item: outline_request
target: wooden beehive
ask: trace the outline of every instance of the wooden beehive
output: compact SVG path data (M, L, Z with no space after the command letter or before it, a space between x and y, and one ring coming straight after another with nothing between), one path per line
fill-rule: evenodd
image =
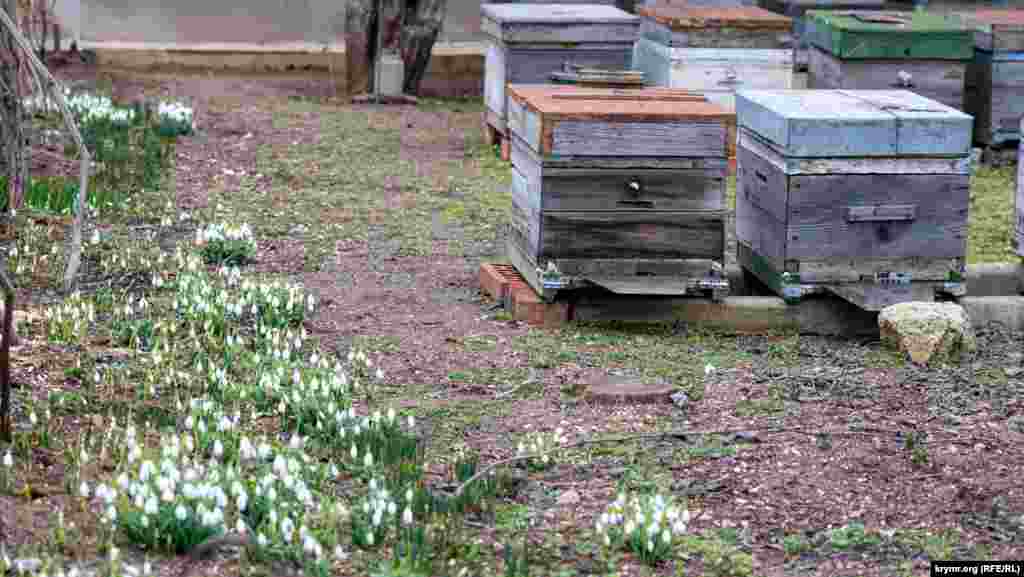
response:
M1024 139L1021 139L1018 145L1017 183L1016 202L1015 200L1016 212L1016 228L1017 250L1018 255L1024 258ZM1024 135L1024 117L1020 122L1020 133Z
M793 71L791 42L792 20L757 7L712 7L662 3L638 9L641 19L641 37L636 44L633 61L651 85L696 91L733 112L735 90L743 88L785 89L793 87ZM731 156L735 150L734 127L729 140Z
M805 17L805 13L810 10L884 10L886 0L766 0L761 4L764 8L777 13L785 15L793 19L794 51L794 70L805 73L808 63L808 43L805 33L807 25Z
M490 39L485 61L484 97L487 110L487 124L503 136L507 133L506 120L507 101L506 88L508 84L549 84L551 72L562 71L566 63L606 69L627 69L631 68L632 48L639 33L639 18L612 6L597 4L482 4L482 30Z
M852 91L812 90L804 91L745 91L737 94L738 143L736 217L738 260L743 268L789 301L813 292L832 292L867 310L878 310L896 302L934 299L935 291L962 294L968 216L972 117L906 90Z
M965 22L955 15L924 12L858 11L809 11L806 15L808 26L805 34L810 44L808 59L808 88L861 90L903 88L960 110L965 110L964 95L967 63L973 59L973 33Z
M1024 10L979 10L965 17L975 28L975 46L974 59L968 66L968 80L967 111L975 117L974 135L976 142L982 145L999 145L1020 139L1019 122L1024 115Z
M597 284L618 293L667 294L684 295L729 287L720 273L724 254L724 243L727 123L734 115L692 92L657 88L627 89L591 89L574 86L509 86L509 126L513 172L513 207L508 246L510 258L530 284L547 299L558 291ZM559 274L546 276L537 269L546 270L551 262Z

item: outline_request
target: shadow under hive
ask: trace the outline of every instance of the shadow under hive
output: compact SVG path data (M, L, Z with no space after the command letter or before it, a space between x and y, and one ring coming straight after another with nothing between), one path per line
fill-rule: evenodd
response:
M551 73L563 70L566 62L594 68L617 69L631 69L632 49L639 32L639 18L612 6L596 4L483 4L481 27L490 40L485 59L484 99L486 104L485 125L488 139L505 139L507 135L506 117L507 103L506 87L510 84L546 84L551 82Z
M963 296L970 179L971 116L908 91L821 91L748 91L737 96L737 119L739 128L736 213L739 265L790 303L814 292L831 292L866 310L878 310L897 302L934 300L936 294Z
M729 292L722 268L725 238L726 132L732 114L692 92L657 88L617 90L564 86L510 85L509 90L509 128L513 169L512 194L513 206L507 246L509 258L539 295L550 301L561 291L598 286L619 294L708 295L718 299Z
M805 35L810 45L808 56L808 89L827 89L871 90L902 88L960 110L965 110L964 96L967 65L974 58L973 33L965 22L957 16L925 12L855 11L808 11L806 15Z
M974 59L968 66L966 111L975 117L974 134L975 142L981 145L999 145L1020 140L1019 122L1024 115L1024 10L979 10L963 17L974 26L975 47Z
M662 3L640 8L641 36L635 47L633 61L651 85L691 90L700 93L729 111L735 110L734 92L741 89L792 89L794 81L790 35L792 31L792 19L755 7L712 7ZM731 157L735 154L735 129L733 125L729 143Z

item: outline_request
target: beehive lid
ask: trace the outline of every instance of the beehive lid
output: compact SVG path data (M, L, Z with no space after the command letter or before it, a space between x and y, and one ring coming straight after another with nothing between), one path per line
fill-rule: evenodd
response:
M736 94L737 123L775 145L784 155L792 157L871 157L915 155L966 155L970 152L973 120L971 116L932 100L904 90L743 90Z
M617 23L637 23L640 19L614 6L597 4L482 4L481 9L483 16L502 24L536 24Z
M926 59L969 60L973 58L974 43L973 31L967 23L958 16L917 11L911 12L876 11L816 11L808 11L805 18L812 23L809 39L814 45L842 59Z
M638 8L638 14L674 30L685 30L715 28L734 28L784 30L792 30L792 19L755 6L742 6L716 7L661 3Z
M633 89L594 88L569 85L509 85L509 96L523 102L525 107L538 113L546 120L557 119L591 119L633 121L711 120L730 119L734 116L722 107L712 103L698 93L685 90L657 87Z

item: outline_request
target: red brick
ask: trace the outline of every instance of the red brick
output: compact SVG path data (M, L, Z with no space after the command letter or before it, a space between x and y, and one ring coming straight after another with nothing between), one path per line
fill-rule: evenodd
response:
M570 320L568 303L545 303L529 286L524 289L514 290L512 294L512 313L514 319L523 321L532 326L540 326L552 328L562 326Z
M495 300L502 301L506 292L508 284L508 277L495 265L487 263L482 263L480 267L479 278L481 290Z

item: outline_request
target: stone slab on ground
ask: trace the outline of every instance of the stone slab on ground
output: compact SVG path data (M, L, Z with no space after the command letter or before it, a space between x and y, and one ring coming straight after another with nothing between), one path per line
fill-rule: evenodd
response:
M641 378L628 376L608 375L591 384L586 391L587 400L594 403L611 405L620 404L637 404L668 403L672 402L671 397L678 389L674 386L656 382L652 383Z

